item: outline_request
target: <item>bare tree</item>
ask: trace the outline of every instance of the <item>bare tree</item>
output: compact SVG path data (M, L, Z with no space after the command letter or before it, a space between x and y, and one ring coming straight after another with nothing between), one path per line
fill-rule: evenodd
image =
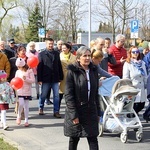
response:
M68 40L70 33L71 35L71 40L72 42L76 42L77 38L77 30L79 23L82 19L87 11L86 12L86 7L87 3L80 0L64 0L63 2L59 2L59 4L60 4L58 9L60 10L58 12L57 10L57 15L52 19L56 20L57 24L58 22L59 24L62 29L64 33L65 36L66 34L66 40Z
M115 38L115 33L118 26L118 14L116 13L117 3L118 0L101 0L101 1L99 0L99 1L98 5L96 5L94 13L95 14L98 21L99 22L103 22L101 23L107 22L111 24L113 38L113 42Z
M1 26L2 28L2 23L4 19L8 14L9 11L17 7L18 5L17 4L17 0L0 0L0 7L2 11L1 10L0 23L0 31L2 30Z
M129 19L133 18L133 9L137 6L138 0L134 1L128 0L99 0L99 5L96 6L96 13L94 13L99 15L99 22L107 22L111 24L112 25L112 29L113 43L115 40L115 35L118 30L121 30L118 32L124 34L125 32L125 28Z
M127 22L129 21L127 20L134 19L135 19L135 13L133 13L133 12L137 6L138 5L138 1L124 0L118 0L117 3L118 11L116 11L117 14L120 20L121 32L121 34L124 34L125 32L125 27L128 26Z
M141 38L143 38L145 40L150 40L150 16L149 18L150 14L150 1L146 2L145 1L141 2L139 6L137 8L137 17L139 21L140 19L140 30L142 33Z

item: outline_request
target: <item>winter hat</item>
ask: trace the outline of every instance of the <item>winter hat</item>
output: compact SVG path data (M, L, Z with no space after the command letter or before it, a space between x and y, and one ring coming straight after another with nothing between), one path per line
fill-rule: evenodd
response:
M0 79L5 78L7 77L7 73L3 70L0 70Z
M140 52L141 54L143 52L143 48L142 47L138 47L138 49Z
M17 58L16 63L17 68L18 67L22 67L25 66L25 62L24 59L21 58Z
M143 49L147 49L148 47L149 42L148 41L144 41L142 45L142 46Z

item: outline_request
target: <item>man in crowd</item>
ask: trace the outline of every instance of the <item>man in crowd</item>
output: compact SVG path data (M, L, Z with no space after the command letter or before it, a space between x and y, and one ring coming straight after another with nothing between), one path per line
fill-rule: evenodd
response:
M124 47L125 40L125 36L121 34L118 34L116 37L115 41L116 41L114 45L112 45L109 49L109 53L113 55L114 56L116 60L116 64L114 64L108 63L108 71L110 74L120 76L118 77L122 78L122 75L123 65L126 60L127 56L127 52L125 48Z
M62 46L63 42L64 41L60 40L58 41L57 42L57 47L55 48L56 52L57 50L60 54L62 50Z
M15 53L11 50L9 50L5 49L5 42L4 41L0 41L0 51L6 55L8 59L9 59L15 56Z
M9 39L8 42L8 46L5 48L7 49L14 52L16 55L17 48L18 48L15 44L15 40L13 39Z
M45 113L43 112L45 99L46 99L49 91L51 88L53 91L53 98L54 110L53 108L54 113L54 117L59 118L61 118L61 116L59 113L59 83L63 78L63 74L62 67L60 59L59 54L58 52L54 50L54 41L52 38L48 38L47 40L46 38L46 49L40 53L39 54L39 63L37 69L37 75L38 81L41 86L41 95L39 99L39 115L43 115Z
M96 39L94 49L97 50L102 51L104 59L103 57L103 59L100 64L100 67L106 71L108 72L108 62L112 64L116 64L115 58L114 58L112 54L109 53L108 48L103 47L105 46L105 40L102 38L100 37Z

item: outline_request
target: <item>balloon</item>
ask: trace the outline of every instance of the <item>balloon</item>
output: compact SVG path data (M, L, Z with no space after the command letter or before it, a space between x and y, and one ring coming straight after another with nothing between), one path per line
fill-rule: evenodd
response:
M35 56L31 56L33 57L29 57L27 60L27 65L31 68L37 67L37 66L39 62L38 58Z
M17 77L16 77L12 79L10 83L11 87L16 90L20 89L21 87L22 89L23 84L23 80L21 78Z

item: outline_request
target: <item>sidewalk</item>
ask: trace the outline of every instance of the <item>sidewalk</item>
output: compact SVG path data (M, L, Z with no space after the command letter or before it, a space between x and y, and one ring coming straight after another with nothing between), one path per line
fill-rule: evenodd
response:
M10 105L10 108L7 113L7 122L10 128L6 131L1 128L0 131L0 137L1 137L5 138L3 139L14 145L20 150L67 150L68 148L68 139L70 138L65 137L63 133L63 126L64 116L65 104L63 100L60 114L63 115L61 119L54 118L52 108L53 110L53 105L45 105L45 107L44 111L45 115L41 116L38 115L38 100L34 99L30 101L29 122L30 126L28 127L24 127L24 121L22 121L22 123L19 127L16 123L16 115L14 112L14 105ZM143 122L144 126L144 138L142 143L138 143L135 138L135 134L132 130L129 134L129 138L128 143L124 144L120 141L120 136L116 134L106 134L102 137L98 137L100 150L128 150L126 149L134 150L141 149L145 150L149 150L150 136L149 138L150 132L150 123L147 123ZM86 138L82 138L84 139L81 139L78 146L78 150L88 150L88 144Z
M64 111L65 106L63 101L61 110L62 118L60 119L53 117L53 105L45 105L45 107L44 111L45 115L38 115L38 100L33 99L33 100L29 102L30 107L29 114L29 122L30 126L28 127L24 127L24 120L22 120L21 124L19 127L16 123L16 115L14 112L14 107L16 107L12 104L11 103L10 108L7 112L7 123L9 127L7 131L2 129L1 127L0 131L0 137L2 137L7 141L16 147L20 150L67 150L68 148L68 138L64 136L63 131ZM87 145L87 148L88 150L88 146L86 140L82 142ZM80 148L80 150L85 150L86 146L84 148Z

